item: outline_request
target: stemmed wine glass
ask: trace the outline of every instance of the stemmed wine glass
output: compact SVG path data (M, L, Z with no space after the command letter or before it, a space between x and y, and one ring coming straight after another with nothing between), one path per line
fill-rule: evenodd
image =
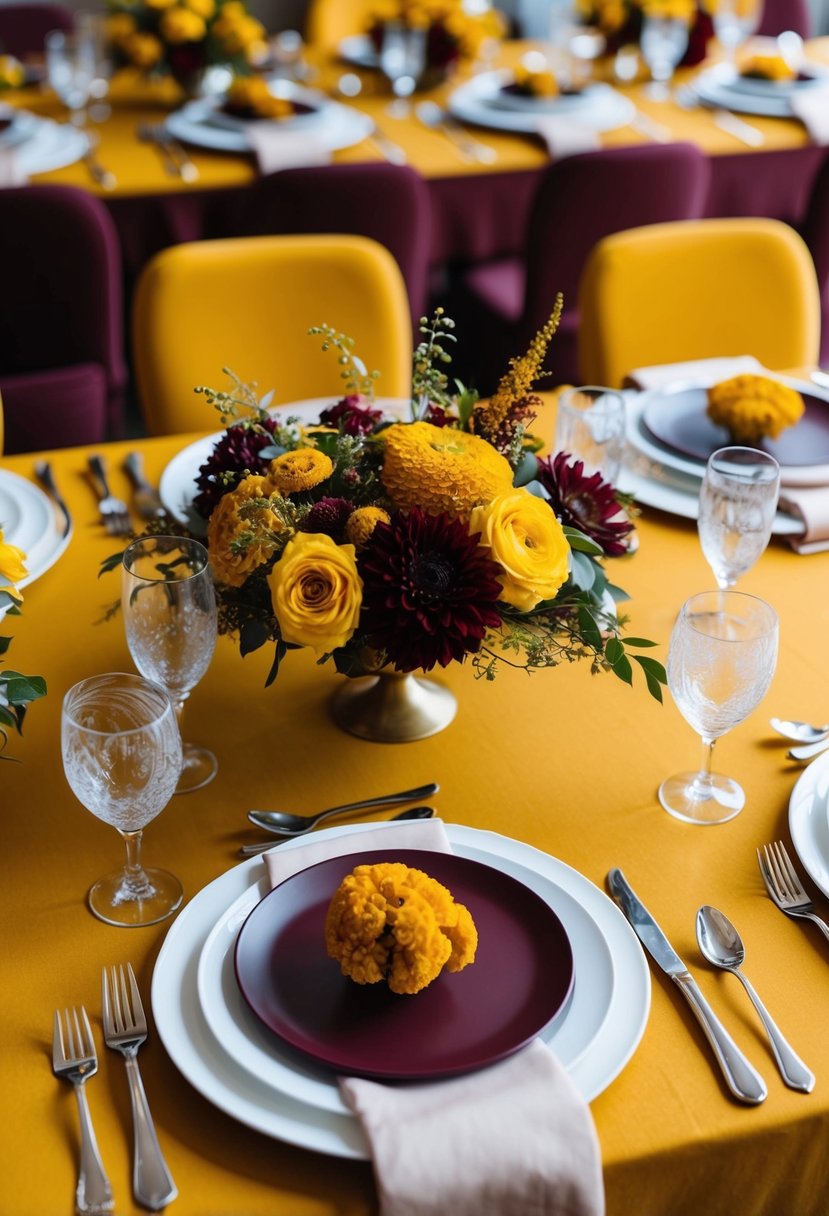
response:
M640 37L640 50L652 76L652 83L644 90L652 100L664 101L670 98L669 83L676 68L687 48L689 35L688 26L685 19L650 15L645 14Z
M422 27L410 27L401 22L390 21L384 24L379 54L379 66L389 80L396 100L387 107L387 112L394 117L406 117L410 111L409 98L416 88L418 80L424 70L426 59L426 29Z
M95 51L91 41L85 33L69 33L55 29L47 34L45 40L45 57L48 81L51 87L69 110L71 122L77 126L84 126L86 118L86 109L96 77Z
M747 717L756 708L769 687L776 664L778 640L778 622L776 612L762 600L739 592L718 590L694 595L683 605L671 635L667 666L668 686L683 717L700 734L704 750L700 770L679 773L663 781L657 794L665 811L686 822L698 824L720 824L736 816L745 804L745 792L735 780L711 771L714 742Z
M769 454L754 448L734 446L718 449L709 457L700 491L698 519L698 530L703 553L714 574L720 590L730 587L754 565L768 545L777 507L780 484L779 463Z
M129 651L140 673L162 685L170 693L180 726L184 703L209 666L215 647L217 632L217 608L206 548L198 541L168 536L148 536L134 541L124 553L122 564L122 606ZM184 742L182 772L175 793L197 790L212 780L219 768L215 755L207 749Z
M169 916L181 903L183 896L180 881L166 871L141 866L142 829L165 808L173 793L183 764L181 739L172 702L164 689L133 674L109 673L84 679L69 690L63 700L61 728L63 765L67 781L80 802L98 818L118 829L126 844L126 864L123 869L99 879L88 892L88 903L95 916L112 925L137 926L151 925Z
M727 62L734 66L736 62L736 54L739 48L758 28L761 15L761 0L718 0L713 16L713 25L717 40L724 50Z

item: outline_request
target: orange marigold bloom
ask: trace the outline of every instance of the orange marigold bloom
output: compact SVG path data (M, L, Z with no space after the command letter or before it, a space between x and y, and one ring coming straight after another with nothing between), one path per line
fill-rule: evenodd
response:
M384 444L383 485L396 508L407 510L419 505L429 516L445 512L454 517L467 517L475 506L487 502L512 485L513 473L508 461L482 438L448 427L437 427L425 421L389 427L381 436Z
M732 377L709 388L707 414L715 424L724 427L736 441L749 444L757 443L764 438L775 438L786 428L795 424L805 412L803 398L796 390L770 377L748 373Z
M252 475L245 478L231 491L223 495L211 515L208 523L207 540L211 569L218 582L235 587L241 586L251 573L270 558L275 548L274 534L283 530L284 524L278 515L266 506L250 508L254 499L268 498L273 492L273 487L268 478ZM244 538L249 542L237 550L232 546Z
M283 453L270 463L269 478L274 488L284 495L288 495L313 488L329 478L333 471L333 463L327 455L314 448L309 447Z

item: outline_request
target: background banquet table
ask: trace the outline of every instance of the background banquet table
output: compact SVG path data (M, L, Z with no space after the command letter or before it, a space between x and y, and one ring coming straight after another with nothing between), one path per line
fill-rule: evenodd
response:
M341 677L303 653L291 654L273 687L262 687L271 655L241 657L226 637L185 710L187 737L214 748L221 767L211 786L173 802L146 831L145 858L178 874L188 899L237 861L238 844L256 838L244 815L252 805L307 812L357 797L438 780L436 807L446 821L503 833L547 851L602 887L609 867L619 865L690 965L703 990L769 1084L765 1104L747 1109L730 1100L687 1008L664 976L654 976L650 1018L634 1058L591 1106L602 1148L610 1216L825 1214L829 1185L829 1045L821 1012L829 993L829 947L816 930L784 918L767 898L756 866L755 846L787 835L787 802L798 772L767 725L770 715L826 720L829 554L803 558L777 540L740 585L772 603L780 615L781 659L761 709L719 744L717 761L745 785L749 804L733 822L708 830L682 825L659 809L655 790L663 775L696 762L699 742L671 703L656 705L639 680L632 689L581 664L531 676L504 668L494 684L476 683L468 667L439 673L460 700L456 722L434 738L406 745L373 745L340 732L326 706ZM88 1091L102 1153L114 1184L119 1214L132 1213L128 1093L121 1059L102 1046L99 976L103 965L132 961L148 1008L153 968L170 923L139 930L114 929L95 920L84 905L90 883L121 860L117 834L80 807L63 777L59 739L61 699L71 683L94 672L132 669L120 618L104 619L119 590L117 575L98 576L99 563L120 546L99 527L93 493L85 479L86 449L50 453L57 480L75 515L75 531L64 557L26 590L23 615L3 622L14 639L5 665L46 676L50 693L28 711L24 738L12 737L3 771L3 1086L9 1106L1 1140L4 1202L19 1216L72 1212L77 1157L75 1104L68 1086L51 1075L51 1028L55 1007L83 1002L91 1014L101 1066ZM200 1096L176 1070L152 1025L140 1062L162 1144L181 1194L172 1209L184 1216L364 1216L377 1211L370 1166L292 1147L244 1127ZM645 509L639 521L640 551L612 564L612 576L630 592L630 630L657 640L661 658L681 601L713 583L692 523ZM741 930L748 948L747 971L795 1048L818 1076L815 1091L806 1097L784 1088L747 999L735 980L704 965L694 939L694 916L703 902L722 908ZM190 436L140 442L153 481ZM120 464L129 444L106 447L114 493L129 494ZM0 461L0 467L31 478L34 456ZM553 418L548 407L535 428L549 440Z
M200 176L195 183L184 183L166 174L157 148L135 139L139 123L160 122L180 101L180 94L170 80L148 87L126 73L113 84L111 117L95 127L100 136L98 159L118 178L115 190L104 193L93 183L83 163L35 176L34 181L66 183L103 193L119 226L127 265L134 271L157 249L178 241L235 234L240 192L257 176L252 157L190 148ZM443 134L426 129L412 116L397 120L387 116L388 95L374 74L363 72L364 90L356 100L345 102L369 114L388 137L403 149L410 164L428 180L433 206L431 264L472 261L512 254L521 250L526 219L539 174L550 160L540 141L532 137L480 129L478 135L498 153L493 165L466 164ZM665 128L669 138L695 142L711 157L713 173L708 210L711 215L762 215L797 223L801 219L811 182L826 150L812 144L799 121L751 116L750 122L765 136L762 148L750 149L714 124L709 109L684 109L674 102L654 102L645 95L642 84L616 86L633 100L639 112ZM65 113L53 95L29 89L10 96L12 101L52 118ZM331 90L349 66L318 53L314 61L319 73L313 85ZM620 146L649 138L630 124L602 134L603 146ZM349 162L379 159L378 150L365 141L334 154L335 161ZM809 56L829 64L829 38L816 38L807 43ZM504 44L501 62L512 63L534 43L515 41ZM444 101L457 82L450 81L425 95ZM678 71L677 83L690 80L699 68Z

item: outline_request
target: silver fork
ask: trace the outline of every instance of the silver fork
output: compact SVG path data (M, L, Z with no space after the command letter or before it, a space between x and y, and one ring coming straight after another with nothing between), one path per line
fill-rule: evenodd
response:
M127 976L122 966L102 970L102 998L104 1035L107 1046L124 1055L130 1088L134 1138L133 1165L133 1192L136 1201L152 1210L159 1210L176 1198L178 1192L162 1154L145 1093L137 1061L138 1050L147 1038L147 1024L139 991L132 967L127 963Z
M51 497L64 517L62 532L63 538L68 537L72 529L72 518L68 506L59 491L49 462L45 460L35 461L34 471L37 478Z
M97 1057L90 1025L85 1009L64 1009L63 1021L59 1010L55 1012L53 1038L53 1070L56 1076L66 1078L73 1086L77 1100L80 1119L80 1162L76 1196L76 1211L82 1216L101 1216L114 1210L112 1188L103 1166L92 1123L84 1086L87 1078L97 1072Z
M98 506L102 521L109 535L127 535L131 533L132 528L126 503L112 495L108 485L104 461L99 455L91 455L88 460L89 469L98 483L100 491Z
M829 927L814 911L814 907L793 866L784 845L780 842L774 842L763 847L762 855L759 848L757 854L760 870L769 895L778 908L793 918L808 919L817 925L825 937L829 940Z

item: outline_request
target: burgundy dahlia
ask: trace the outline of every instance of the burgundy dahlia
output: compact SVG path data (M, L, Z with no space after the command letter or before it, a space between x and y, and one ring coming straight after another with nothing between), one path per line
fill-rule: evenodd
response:
M344 435L355 436L370 434L382 417L382 411L364 404L364 397L360 394L352 394L346 396L333 406L322 412L319 421L324 425L338 427Z
M221 497L238 482L239 476L226 481L219 476L226 472L263 474L269 470L270 460L261 458L259 452L273 443L272 435L278 424L269 416L254 428L242 425L234 425L228 428L217 442L207 460L200 468L196 483L199 491L194 500L195 510L207 520Z
M625 539L633 530L633 524L622 512L614 487L597 473L585 475L583 461L573 460L567 452L559 452L552 458L539 460L537 478L549 495L551 505L562 525L576 528L600 545L607 556L619 556L627 552L629 542Z
M338 543L342 542L346 523L354 508L354 504L347 499L327 496L321 499L313 505L301 525L301 530L314 533L325 533Z
M462 661L466 654L477 652L488 630L501 624L496 602L501 590L497 566L478 547L478 534L470 535L466 524L445 514L430 516L417 507L407 514L396 512L390 524L379 523L358 555L358 568L364 583L361 628L377 649L384 651L396 670L404 672Z

